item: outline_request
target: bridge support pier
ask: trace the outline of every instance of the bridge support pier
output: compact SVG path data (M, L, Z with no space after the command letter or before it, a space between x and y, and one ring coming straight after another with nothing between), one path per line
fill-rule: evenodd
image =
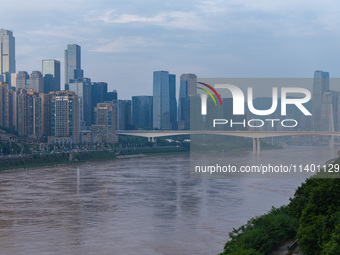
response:
M260 153L260 138L253 138L253 152L254 156L255 154L259 155Z
M148 137L148 142L153 142L154 144L155 140L155 137Z
M332 135L329 140L329 146L330 148L334 148L334 135Z

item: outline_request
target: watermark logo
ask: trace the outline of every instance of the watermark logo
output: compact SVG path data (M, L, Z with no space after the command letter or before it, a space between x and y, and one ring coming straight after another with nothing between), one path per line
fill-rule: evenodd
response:
M282 87L280 93L281 91L281 115L286 117L287 113L287 105L290 104L294 105L306 116L312 115L306 108L303 104L307 103L311 99L311 95L310 91L304 88L292 87ZM230 84L215 84L214 87L202 82L198 82L198 83L207 87L212 90L219 100L222 106L222 101L219 95L215 89L226 89L230 91L232 95L233 101L233 115L245 115L245 97L243 91L238 87L234 85ZM260 116L264 116L269 115L275 112L278 106L278 88L273 86L272 91L272 104L270 108L265 110L260 110L255 108L253 102L253 88L248 86L247 91L247 105L249 110L252 114ZM201 115L207 115L207 94L200 94L201 98ZM203 88L198 88L209 94L212 99L217 106L216 101L212 94L207 90ZM305 97L297 98L288 98L292 94L301 94Z
M201 98L201 109L202 115L206 115L207 114L207 94L209 95L211 97L215 104L216 107L217 105L216 101L214 97L210 91L204 88L198 87L197 88L207 93L205 94L200 94ZM197 82L197 83L206 87L210 89L217 97L219 101L221 106L222 106L222 101L220 96L214 88L208 84L201 82Z

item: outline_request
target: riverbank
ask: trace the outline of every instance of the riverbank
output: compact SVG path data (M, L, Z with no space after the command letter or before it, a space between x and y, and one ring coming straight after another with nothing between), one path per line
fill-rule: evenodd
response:
M169 155L190 153L190 146L162 146L158 147L151 147L133 148L117 150L95 151L71 152L43 153L45 154L25 154L21 156L11 157L4 157L0 158L0 171L15 169L23 169L48 166L66 165L83 163L90 161L98 161L118 159L129 158L139 156L137 157L142 157L162 155ZM227 149L227 151L236 152L245 152L250 150L251 146L247 143L235 144L231 143ZM270 150L283 149L279 146L274 146L263 142L262 150Z
M274 208L266 214L250 219L247 224L233 230L229 235L230 240L224 245L224 252L219 255L261 255L280 254L279 251L282 247L282 243L286 240L297 240L296 244L301 253L299 254L324 254L326 255L339 254L340 246L340 204L337 202L340 201L340 185L339 172L340 158L338 158L327 168L328 174L319 173L308 179L296 190L294 197L290 199L290 204L278 208ZM290 254L286 248L286 254Z
M139 148L129 149L117 151L98 151L76 152L68 152L48 154L39 154L27 155L24 157L8 157L0 159L0 171L16 169L23 169L50 166L77 164L83 163L91 161L102 161L135 157L155 156L160 155L165 155L178 154L189 153L189 148L179 147L151 147L149 148Z

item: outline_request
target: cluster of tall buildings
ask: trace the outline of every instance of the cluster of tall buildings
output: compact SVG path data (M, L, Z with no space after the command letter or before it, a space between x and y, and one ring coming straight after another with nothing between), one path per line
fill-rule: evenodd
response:
M171 74L167 71L162 70L153 72L153 96L132 96L132 125L134 129L174 130L186 130L190 129L190 98L195 95L197 95L197 87L196 89L197 77L195 74L182 74L180 77L180 90L178 103L177 105L176 92L176 74Z
M176 97L176 75L163 70L153 72L153 95L132 96L132 100L120 100L115 90L109 92L107 82L94 82L89 78L85 77L84 71L81 67L81 47L76 44L69 44L64 52L65 90L61 90L61 65L59 60L51 59L42 59L42 69L33 71L29 74L25 71L16 72L15 53L15 38L12 31L0 29L0 126L18 130L19 135L28 137L32 136L39 140L44 140L50 143L115 142L115 130L190 130L190 102L200 104L200 97L197 93L197 76L193 74L181 74L178 101ZM340 131L340 92L330 90L329 73L322 71L315 71L314 75L312 108L313 114L312 124L306 121L305 126L313 130L334 131ZM223 98L223 108L213 108L213 102L208 100L208 109L214 109L208 115L210 119L217 116L231 117L232 109L232 102L230 98ZM197 113L193 110L191 118L192 129L203 128L209 120L203 120L197 106Z
M313 93L313 102L312 100L313 108L313 129L317 131L340 131L340 91L335 91L330 89L330 81L329 74L330 73L318 70L314 72ZM333 80L335 83L338 80Z
M139 129L150 130L154 129L165 130L190 129L190 116L189 97L196 94L196 85L197 77L193 74L182 74L180 80L180 92L178 104L176 98L176 76L166 71L154 71L153 76L153 96L132 96L132 100L119 100L116 90L108 91L108 84L104 82L94 82L89 78L85 77L84 71L81 67L81 47L76 44L68 44L64 54L64 66L65 74L64 91L61 87L61 64L59 60L53 59L42 59L42 70L35 70L30 73L23 71L16 71L15 56L15 38L12 31L0 29L0 126L17 130L19 135L35 138L39 141L47 141L51 143L106 142L115 142L115 130L128 130Z
M65 90L61 89L60 69L61 69L60 61L53 59L42 59L42 69L34 71L30 74L25 71L16 72L15 63L15 38L12 31L0 29L0 126L17 130L19 135L33 138L37 141L45 141L62 144L83 142L84 138L88 142L95 140L99 142L114 141L114 134L116 119L116 112L112 110L117 102L117 91L108 92L106 82L91 82L91 79L84 77L84 72L81 68L81 46L70 43L65 51ZM95 129L95 137L92 137L91 126ZM103 121L104 116L111 121ZM106 105L99 105L105 101Z

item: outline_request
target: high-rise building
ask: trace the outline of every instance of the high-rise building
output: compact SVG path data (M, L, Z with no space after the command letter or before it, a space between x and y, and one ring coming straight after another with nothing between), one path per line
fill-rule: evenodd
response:
M60 61L52 59L45 59L47 60L42 60L42 67L44 82L44 93L47 94L52 91L60 91Z
M179 129L181 130L185 129L186 130L190 129L190 96L193 96L197 94L197 76L194 74L182 74L180 77L180 87L179 96L178 111L179 121L178 119L179 125Z
M17 130L19 135L27 135L28 133L28 129L27 125L28 121L27 122L28 116L28 112L27 93L27 89L25 88L20 88L18 89L17 90Z
M9 83L13 88L17 88L16 82L18 74L16 73L11 73L11 77L10 75L11 79L10 77L11 82Z
M119 130L129 130L133 129L132 123L131 108L131 100L118 100L115 102L114 100L114 105L116 108L116 129Z
M113 101L118 99L118 95L117 90L113 90L112 92L107 92L105 101Z
M42 124L42 128L41 133L45 136L51 136L51 103L52 93L46 94L41 93L40 95L41 101L41 112Z
M10 87L7 83L4 83L0 82L0 126L8 128L13 128L16 126L15 119L16 114L15 111L15 93Z
M28 90L24 88L20 88L17 92L17 102L18 134L27 136L34 135L39 136L41 135L42 127L41 104L41 99L38 93L32 89Z
M17 95L15 90L11 89L9 89L8 92L8 109L9 117L8 115L9 123L9 128L16 128L17 126L17 117L16 119L17 113L16 111L17 107Z
M115 137L115 109L112 103L98 103L96 107L95 108L95 113L96 125L92 125L91 127L91 131L93 139L94 142L98 142L102 143L103 142L112 143L116 140Z
M44 93L44 86L43 77L41 73L42 72L37 71L33 71L30 76L29 81L29 88L34 90L35 91L40 93Z
M134 125L135 129L144 129L148 130L153 128L153 97L151 96L133 96L132 99L132 124Z
M1 29L0 32L0 75L3 74L10 73L8 74L14 73L16 72L15 53L15 37L13 37L13 32L8 30Z
M66 49L65 50L64 58L65 60L65 89L67 90L68 85L71 79L75 79L82 78L84 77L84 73L82 69L81 68L81 48L79 45L73 44L68 44Z
M177 108L176 91L176 76L173 74L169 74L169 85L170 103L170 122L171 127L173 130L177 130L178 128L178 123L177 118L178 112Z
M74 91L77 96L78 96L79 100L79 111L80 121L81 126L90 126L91 124L91 117L92 113L91 108L91 79L87 78L81 78L77 79L71 79L69 83L69 91Z
M107 91L108 84L104 82L92 82L91 85L91 102L92 124L95 124L95 119L94 108L96 107L98 103L102 103L105 101L111 101L113 100L108 100Z
M5 127L9 127L9 113L8 109L9 107L9 97L8 93L9 89L9 85L4 83L0 82L0 126Z
M167 71L155 71L153 74L153 129L177 129L177 113L176 90L176 78L174 74L171 74Z
M68 143L79 143L79 100L77 95L72 91L59 91L55 92L50 92L51 96L51 137L48 138L49 143L67 144Z
M32 126L33 131L33 135L37 136L41 136L42 134L42 114L41 109L42 111L41 99L38 93L30 89L28 92L32 101L32 107L31 109L33 117L33 128Z
M96 107L95 106L96 120L96 125L113 125L114 127L115 121L115 117L114 119L115 113L114 107L112 103L98 103Z
M194 74L189 73L187 74L182 74L180 77L180 89L181 87L180 95L183 97L197 95L197 76ZM181 88L184 87L183 89Z
M322 103L320 108L321 116L321 124L318 130L321 131L330 131L334 132L337 125L337 115L336 113L338 104L339 92L331 91L328 90L323 93L322 98Z
M25 88L27 89L29 85L29 76L27 72L25 71L19 71L16 79L16 87L19 88Z
M314 72L313 89L312 111L313 121L313 126L315 131L320 131L322 127L322 115L321 117L322 106L323 96L325 92L329 91L329 74L330 73L318 70Z

